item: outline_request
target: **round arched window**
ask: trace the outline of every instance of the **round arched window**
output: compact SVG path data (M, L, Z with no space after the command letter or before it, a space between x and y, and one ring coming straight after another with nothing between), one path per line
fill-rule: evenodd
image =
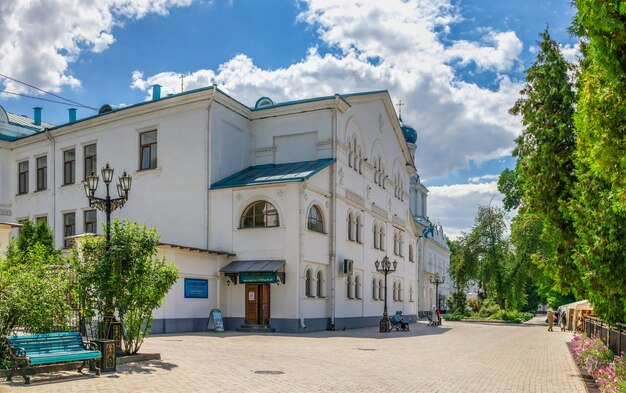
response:
M279 219L277 210L271 203L264 201L257 201L250 205L245 211L241 219L241 228L268 227L275 227L279 225Z
M312 206L309 211L307 224L307 228L317 232L324 233L323 218L322 214L320 210L317 206Z

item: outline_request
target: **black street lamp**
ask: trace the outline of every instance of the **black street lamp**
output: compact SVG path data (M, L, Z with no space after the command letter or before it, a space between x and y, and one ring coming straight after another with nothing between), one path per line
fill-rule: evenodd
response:
M438 288L439 284L441 284L445 282L445 276L440 277L438 272L436 272L434 277L430 276L429 280L431 284L435 284L436 288L436 301L437 309L440 309L440 303L438 295Z
M380 322L380 332L388 332L391 330L390 321L388 316L387 301L387 275L396 271L397 265L398 263L395 259L392 264L386 255L380 263L377 259L375 262L375 266L377 271L384 274L384 309L383 316Z
M88 205L106 213L106 235L105 252L108 259L111 243L110 234L111 212L123 207L125 203L128 199L128 195L131 188L132 178L124 171L122 176L119 177L119 183L117 184L118 198L111 198L110 193L110 183L112 182L114 174L114 170L108 163L101 170L101 174L106 187L106 198L100 198L94 196L100 179L93 171L86 179L83 183L85 193L89 201ZM105 308L104 325L105 338L115 340L118 351L121 350L121 324L115 320L114 313L115 309L112 297L108 296L106 300Z

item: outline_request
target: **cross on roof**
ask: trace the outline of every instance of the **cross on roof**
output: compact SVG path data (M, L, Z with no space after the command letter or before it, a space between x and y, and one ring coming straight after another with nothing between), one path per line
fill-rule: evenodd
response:
M181 93L184 92L184 78L187 76L183 74L182 73L179 77L181 80Z
M400 119L401 117L402 106L406 105L405 104L405 103L401 101L403 100L399 100L396 105L397 105L398 108L398 112Z

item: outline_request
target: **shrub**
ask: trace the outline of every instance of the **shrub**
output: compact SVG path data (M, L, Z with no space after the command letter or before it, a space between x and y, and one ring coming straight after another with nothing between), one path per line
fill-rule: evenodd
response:
M464 312L467 304L466 296L465 292L461 291L455 291L452 295L448 297L447 302L449 309L453 312Z
M84 239L79 248L75 250L73 259L78 281L76 296L85 311L85 316L89 321L94 317L103 317L108 303L113 301L123 328L123 348L125 354L134 354L138 352L145 338L150 332L152 320L152 311L161 306L168 291L178 278L178 269L174 264L158 256L156 248L159 240L156 230L128 222L121 223L116 219L111 226L111 245L107 254L104 237L93 237Z
M598 370L607 366L613 359L613 354L598 337L590 338L583 334L575 333L572 342L572 349L574 358L578 365L585 369L589 374L594 375Z
M618 393L626 391L626 359L623 352L622 352L621 356L615 356L612 361L606 366L599 368L594 375L593 375L601 393Z
M447 314L443 315L443 318L448 321L459 321L463 319L464 317L465 316L461 313L457 311L455 311L455 312L451 314Z
M502 319L500 313L501 313L500 306L491 299L487 299L483 302L482 306L478 312L478 316L485 318L489 318L493 316L494 317L490 319ZM501 317L495 317L499 315Z

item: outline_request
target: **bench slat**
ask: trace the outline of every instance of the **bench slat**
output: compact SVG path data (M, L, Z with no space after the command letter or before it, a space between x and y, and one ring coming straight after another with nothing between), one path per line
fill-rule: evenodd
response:
M38 355L28 356L30 360L32 365L50 364L57 363L86 360L97 359L101 358L101 355L99 351L87 351L86 350L82 351L68 352L56 354Z

